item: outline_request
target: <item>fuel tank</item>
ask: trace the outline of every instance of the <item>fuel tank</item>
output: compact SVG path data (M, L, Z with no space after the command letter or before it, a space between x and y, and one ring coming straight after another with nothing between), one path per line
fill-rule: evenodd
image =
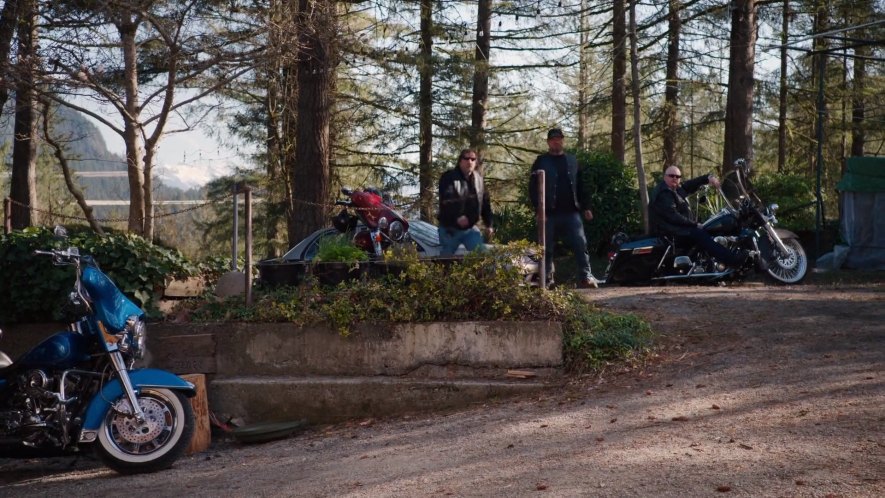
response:
M47 338L16 361L14 365L29 368L48 367L65 369L72 368L82 362L90 359L90 340L79 334L65 330Z
M703 224L704 230L712 236L723 235L723 236L736 235L740 232L740 223L735 214L727 211L721 211L721 212L712 217Z

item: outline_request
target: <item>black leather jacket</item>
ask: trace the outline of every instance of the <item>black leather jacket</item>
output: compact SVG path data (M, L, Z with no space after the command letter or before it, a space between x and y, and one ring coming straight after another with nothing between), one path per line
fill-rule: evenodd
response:
M484 188L484 179L478 171L474 171L472 177L477 198L472 198L468 182L458 166L445 172L440 178L438 191L439 205L438 219L440 226L450 228L460 228L456 220L463 215L467 216L470 226L474 226L481 217L486 227L491 228L493 224L493 217L488 193Z
M693 219L690 206L685 198L695 192L702 186L709 182L707 174L684 182L675 191L670 189L663 180L656 186L652 193L652 199L649 204L649 221L651 233L655 235L686 235L689 229L697 226L697 222Z
M557 170L551 154L545 153L537 157L531 169L531 173L542 169L545 173L545 209L549 214L555 210L557 203L557 191L558 179ZM570 154L565 154L571 192L566 194L571 196L576 211L591 210L590 202L584 188L576 157ZM537 178L533 173L529 180L529 192L532 205L536 210L538 203L538 195Z

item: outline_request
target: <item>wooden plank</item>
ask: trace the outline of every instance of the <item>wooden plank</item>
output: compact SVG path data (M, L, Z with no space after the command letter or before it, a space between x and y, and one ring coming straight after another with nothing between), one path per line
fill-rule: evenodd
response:
M508 370L505 377L525 379L537 377L537 375L535 372L523 370Z
M172 280L167 283L164 292L164 297L176 298L179 297L192 297L201 295L205 290L205 285L202 279L197 277L191 277L184 280Z
M181 378L194 384L196 388L196 395L190 401L193 408L195 419L195 428L192 440L185 452L186 455L190 455L204 451L208 449L211 443L211 430L206 385L206 379L204 374L184 374Z

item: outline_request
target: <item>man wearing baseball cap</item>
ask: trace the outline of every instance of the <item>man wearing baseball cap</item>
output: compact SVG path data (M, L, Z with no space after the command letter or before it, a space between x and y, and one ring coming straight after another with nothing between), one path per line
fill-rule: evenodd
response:
M573 252L579 273L578 288L598 288L598 282L592 274L583 223L583 219L590 222L593 218L589 197L584 188L576 157L564 152L564 134L559 127L548 130L547 137L548 152L538 156L531 168L532 173L529 184L530 199L536 211L540 195L544 195L546 210L545 266L548 282L552 283L554 279L553 248L558 235ZM545 172L545 192L538 192L537 176L533 173L540 170Z

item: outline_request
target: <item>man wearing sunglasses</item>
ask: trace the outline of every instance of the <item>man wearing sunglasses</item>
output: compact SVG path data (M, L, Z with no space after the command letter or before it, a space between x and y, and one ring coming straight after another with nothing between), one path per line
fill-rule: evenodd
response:
M439 209L438 215L439 225L438 230L442 256L452 256L462 243L467 251L471 251L483 244L482 234L476 226L481 217L490 239L494 233L492 212L488 193L485 189L483 176L477 171L478 155L474 149L463 149L459 155L458 165L441 176L438 189Z
M685 200L702 186L708 184L718 189L721 181L714 175L704 175L682 182L681 170L675 166L669 166L665 171L663 180L658 184L652 193L652 199L649 205L649 218L651 233L655 235L668 235L675 236L679 245L680 239L699 246L716 259L732 267L738 267L746 261L749 253L744 250L738 253L734 253L714 240L703 228L701 223L694 221L689 203Z

